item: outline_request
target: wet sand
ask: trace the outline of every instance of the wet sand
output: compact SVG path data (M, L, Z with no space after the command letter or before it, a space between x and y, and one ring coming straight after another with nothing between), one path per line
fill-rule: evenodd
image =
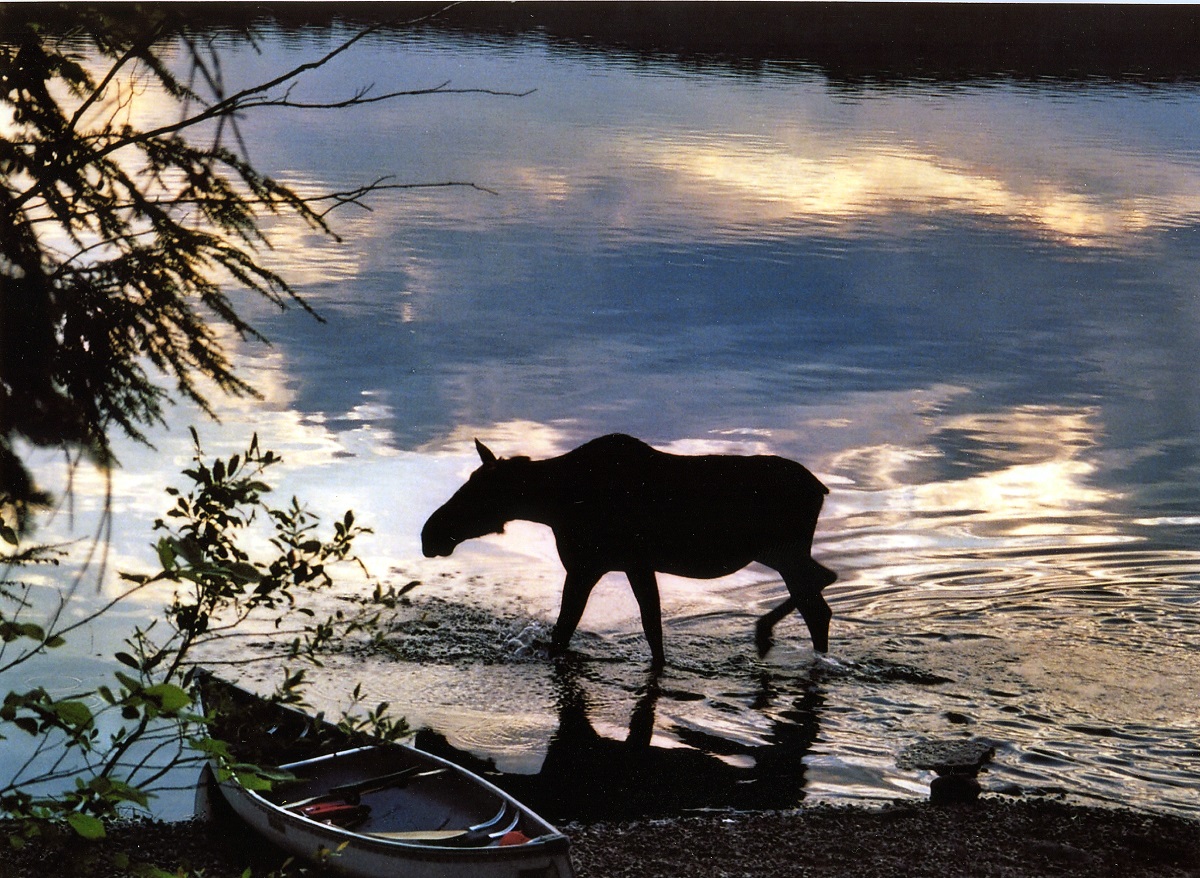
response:
M1122 876L1200 876L1200 821L1121 810L1077 807L1054 801L984 799L970 805L936 806L926 803L904 803L881 808L815 807L788 813L720 813L661 820L566 826L579 878L672 878L752 876L983 876ZM124 876L147 864L184 875L202 870L206 878L240 878L248 867L256 877L277 871L285 858L244 833L216 824L135 822L113 829L106 840L91 845L67 834L30 841L20 852L5 848L0 855L0 878L56 875ZM287 874L319 874L293 863Z

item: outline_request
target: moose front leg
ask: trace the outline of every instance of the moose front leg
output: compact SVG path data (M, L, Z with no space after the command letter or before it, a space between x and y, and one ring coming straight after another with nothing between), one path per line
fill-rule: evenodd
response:
M602 574L596 574L574 570L568 570L565 580L559 615L552 634L551 651L554 655L565 652L571 638L578 626L591 593Z
M653 667L658 670L665 666L665 657L662 634L660 597L655 572L651 569L627 571L627 576L639 606L643 629L651 651Z

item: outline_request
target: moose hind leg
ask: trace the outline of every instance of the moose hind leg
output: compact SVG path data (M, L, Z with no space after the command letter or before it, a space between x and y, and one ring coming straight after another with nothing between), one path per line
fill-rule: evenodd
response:
M809 630L814 650L820 653L828 652L829 626L833 613L819 591L814 590L797 601L799 610Z
M770 648L772 627L791 609L798 609L808 628L814 650L822 653L828 651L828 635L832 612L821 594L822 590L837 579L837 574L807 556L801 561L776 564L769 564L779 571L790 594L789 599L760 619L757 628L757 641L759 649Z
M828 651L828 633L832 612L820 592L837 579L837 574L809 557L800 570L790 576L785 572L784 578L790 592L797 603L797 607L809 630L814 650L823 653Z
M756 624L756 645L759 657L765 657L773 645L773 629L777 623L797 607L797 603L795 599L789 596L787 600L759 618Z

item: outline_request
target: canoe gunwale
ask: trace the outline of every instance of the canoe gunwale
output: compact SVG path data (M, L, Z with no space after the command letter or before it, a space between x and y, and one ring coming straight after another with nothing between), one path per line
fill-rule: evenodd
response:
M254 791L248 790L233 781L224 781L219 785L229 801L230 794L253 807L269 819L298 825L310 834L329 839L328 850L335 850L344 842L348 841L355 847L367 847L395 853L402 852L406 860L410 855L421 856L432 861L459 861L468 859L501 860L519 860L528 858L536 847L537 854L565 853L569 848L569 839L557 831L545 834L520 845L475 847L448 847L444 845L416 843L359 833L312 819L274 804ZM237 812L242 813L235 802L231 802Z
M338 843L349 840L356 844L369 841L374 845L400 850L418 849L435 852L478 853L493 857L501 853L519 853L536 845L542 850L549 850L560 845L565 851L569 844L568 838L556 830L546 821L510 795L485 779L473 774L442 758L413 748L407 748L421 761L456 773L493 795L518 816L524 816L533 823L547 831L519 845L449 848L444 845L430 844L388 838L360 832L319 821L272 801L256 791L247 789L233 780L221 782L222 789L245 797L265 813L274 814L282 820L300 822L314 832L339 839ZM406 747L400 743L386 746L368 745L278 766L283 770L325 762L331 762L345 756L376 750L386 752L391 747Z

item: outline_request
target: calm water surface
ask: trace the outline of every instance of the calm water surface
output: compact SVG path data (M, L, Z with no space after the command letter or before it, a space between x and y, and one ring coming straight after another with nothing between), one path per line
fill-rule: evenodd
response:
M1194 131L1200 100L1197 87L1011 82L854 86L768 66L740 75L553 48L535 39L491 42L382 37L351 52L309 86L308 96L439 84L533 92L523 97L445 94L332 115L266 112L241 123L252 160L306 191L352 186L389 173L401 182L471 181L489 189L393 191L332 216L342 244L284 225L274 229L274 259L329 322L249 306L274 346L244 350L244 365L266 402L226 405L221 426L197 421L208 452L238 451L254 429L289 462L284 486L330 517L352 507L377 533L362 545L371 574L394 587L418 580L385 648L347 651L316 676L315 703L339 704L356 680L426 731L421 743L496 766L510 786L554 818L925 796L929 776L896 769L895 754L920 738L985 737L998 748L985 788L1012 794L1064 793L1084 801L1200 815L1200 388L1200 157ZM436 562L420 558L419 526L474 468L474 436L502 454L552 455L610 431L630 432L666 450L779 453L805 462L833 489L817 533L816 557L841 575L826 593L834 612L831 653L816 659L799 618L780 624L776 649L762 662L753 654L752 620L786 593L771 570L753 568L714 583L663 580L668 669L656 685L625 581L610 576L593 595L570 661L555 667L536 650L556 614L561 573L548 531L520 524ZM188 457L188 409L181 407L154 451L124 446L108 570L146 568L151 523L167 506L162 490ZM238 82L310 58L329 45L324 37L269 38L261 55L231 46L225 57L227 81ZM112 637L101 631L47 672L86 680ZM81 476L73 515L55 526L86 535L98 504L95 484Z

